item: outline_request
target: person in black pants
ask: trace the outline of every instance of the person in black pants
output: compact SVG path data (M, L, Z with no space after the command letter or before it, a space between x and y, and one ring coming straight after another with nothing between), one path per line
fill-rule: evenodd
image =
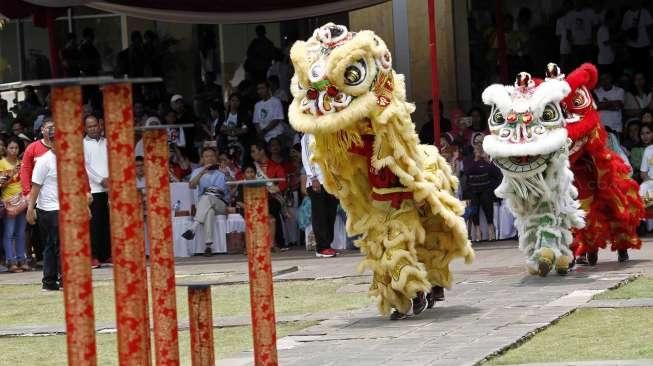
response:
M36 162L32 176L32 187L29 198L26 220L31 224L38 223L43 244L43 272L42 287L44 291L58 291L62 284L59 248L58 223L59 206L56 161L54 150L50 150L40 157Z
M470 201L470 218L473 224L472 235L472 241L482 241L479 218L480 210L483 209L488 226L488 236L490 241L494 240L495 236L493 220L494 219L493 204L496 199L494 191L501 179L501 174L498 168L490 162L487 156L479 144L473 148L474 153L473 157L466 158L463 162L463 199Z
M92 195L93 200L90 207L91 213L90 232L91 230L92 267L96 268L100 267L100 263L111 263L110 228L108 196L109 183L107 140L101 135L101 126L97 117L93 115L88 115L84 118L86 135L83 141L85 166L89 180L90 191Z
M310 142L312 135L306 134L301 138L302 154L302 161L307 178L307 191L311 201L311 218L312 226L316 241L316 257L333 257L338 253L330 247L334 237L334 226L337 212L338 200L324 189L323 184L323 178L318 166L312 163L310 160L311 153L310 148Z

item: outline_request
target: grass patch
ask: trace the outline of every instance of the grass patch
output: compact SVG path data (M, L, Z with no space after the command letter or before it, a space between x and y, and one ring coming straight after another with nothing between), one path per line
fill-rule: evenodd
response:
M653 277L643 276L613 290L606 291L597 295L593 298L599 300L616 299L646 298L653 298Z
M0 350L2 350L2 364L28 364L34 366L67 365L66 336L59 336L27 337L18 337L0 338ZM232 354L252 348L251 331L249 326L214 329L214 339L216 358L226 358ZM96 339L98 354L98 365L117 365L117 357L116 334L98 334ZM181 331L179 335L180 365L191 365L189 331ZM295 322L277 325L277 337L280 338L298 330L311 326L314 322Z
M337 293L338 288L350 283L356 283L356 279L340 279L334 280L278 282L274 284L275 308L277 315L286 315L312 313L322 311L338 311L356 309L369 305L371 301L365 293ZM41 293L39 285L1 285L0 290L0 312L1 326L6 327L22 325L64 325L63 292ZM250 313L249 292L249 284L217 286L212 287L213 316L225 316L246 315ZM114 291L113 281L95 281L94 286L94 301L96 324L115 323ZM188 304L186 288L176 287L177 297L178 320L188 319Z
M532 339L496 358L488 361L487 365L500 365L542 362L641 359L653 358L653 309L647 308L623 308L621 309L581 309L562 319L556 324L535 335Z

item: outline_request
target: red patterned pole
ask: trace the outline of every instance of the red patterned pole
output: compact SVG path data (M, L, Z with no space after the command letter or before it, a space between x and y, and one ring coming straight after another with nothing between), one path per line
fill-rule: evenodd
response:
M179 365L179 356L175 280L174 256L170 207L170 191L168 167L169 155L167 130L151 130L144 132L145 167L146 183L147 209L148 234L150 245L150 269L153 310L154 336L155 356L157 365Z
M245 218L246 222L246 239L248 259L251 313L254 349L255 365L260 366L277 365L276 328L270 252L271 246L271 240L269 226L267 192L265 185L253 186L244 185Z
M211 296L211 289L209 285L188 286L189 315L190 323L191 357L193 366L214 366L215 362L213 332L213 326Z
M90 226L86 193L89 187L85 166L82 138L83 134L83 123L81 113L82 98L80 86L68 86L66 87L53 87L51 94L53 118L56 124L55 149L57 157L57 169L60 206L59 219L60 259L65 286L64 294L68 359L68 365L97 365L95 334L95 325L93 305L90 239Z
M145 264L144 230L140 207L140 201L136 187L133 121L131 84L108 84L103 88L104 111L108 149L110 189L109 193L112 252L117 320L119 365L150 365L150 350L147 281L147 276Z

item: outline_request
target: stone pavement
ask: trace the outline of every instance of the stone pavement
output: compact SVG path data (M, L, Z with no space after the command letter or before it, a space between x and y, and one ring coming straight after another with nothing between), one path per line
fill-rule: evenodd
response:
M616 262L616 253L601 251L597 267L580 267L565 278L553 274L546 278L527 276L523 265L524 257L517 249L515 242L500 242L478 246L475 264L467 266L460 261L453 264L455 286L446 293L447 299L415 318L394 322L380 316L374 307L334 314L330 312L321 323L278 340L280 365L412 365L472 365L524 338L562 316L587 303L594 294L606 290L635 275L652 270L653 248L648 240L641 251L631 251L631 262L621 264ZM309 253L298 250L273 255L273 269L276 281L287 280L334 278L356 276L356 266L361 258L357 252L348 252L337 258L316 258ZM247 269L243 256L218 256L209 258L192 258L180 260L177 264L177 281L191 282L207 280L228 283L247 282ZM0 274L0 285L40 283L40 272L16 274ZM252 365L252 353L245 352L219 361L220 365ZM111 279L111 268L102 268L93 271L95 280ZM362 276L361 282L368 281L370 276Z

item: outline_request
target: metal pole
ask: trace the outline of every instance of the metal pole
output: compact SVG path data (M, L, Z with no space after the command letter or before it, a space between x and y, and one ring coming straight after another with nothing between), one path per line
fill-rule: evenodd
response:
M104 112L108 145L109 170L110 188L109 192L112 253L116 303L119 365L150 365L150 349L147 282L147 276L145 264L144 230L140 207L140 201L136 187L134 146L133 142L134 127L131 83L105 85L103 90L104 104Z
M179 356L175 280L175 275L172 230L172 220L170 210L170 191L168 167L169 161L168 136L166 130L150 130L143 133L145 156L145 165L147 208L148 238L150 243L151 285L153 313L155 357L157 365L179 365Z
M58 190L60 203L59 222L60 255L62 272L65 283L64 295L68 360L68 365L97 365L95 334L95 324L93 306L90 237L90 224L86 194L89 188L85 165L82 139L83 133L83 124L81 112L82 98L80 86L68 86L66 87L53 87L51 93L53 118L57 123L56 129L55 146L57 158Z
M189 313L191 350L191 361L193 366L214 366L215 362L213 332L213 326L211 296L211 289L209 285L188 286Z
M246 237L249 273L250 298L255 363L256 366L277 365L276 328L270 252L271 246L268 211L268 194L265 185L253 186L245 186L244 190L244 196L246 228Z
M17 19L17 33L16 31L17 39L17 46L18 50L17 54L18 62L18 72L19 80L24 80L25 78L24 72L25 68L25 53L24 32L24 28L23 23L21 19Z
M431 65L431 67L432 100L433 100L432 106L434 131L434 144L436 147L440 147L440 91L437 59L436 36L436 9L435 0L427 0L428 4L429 28L429 42Z

